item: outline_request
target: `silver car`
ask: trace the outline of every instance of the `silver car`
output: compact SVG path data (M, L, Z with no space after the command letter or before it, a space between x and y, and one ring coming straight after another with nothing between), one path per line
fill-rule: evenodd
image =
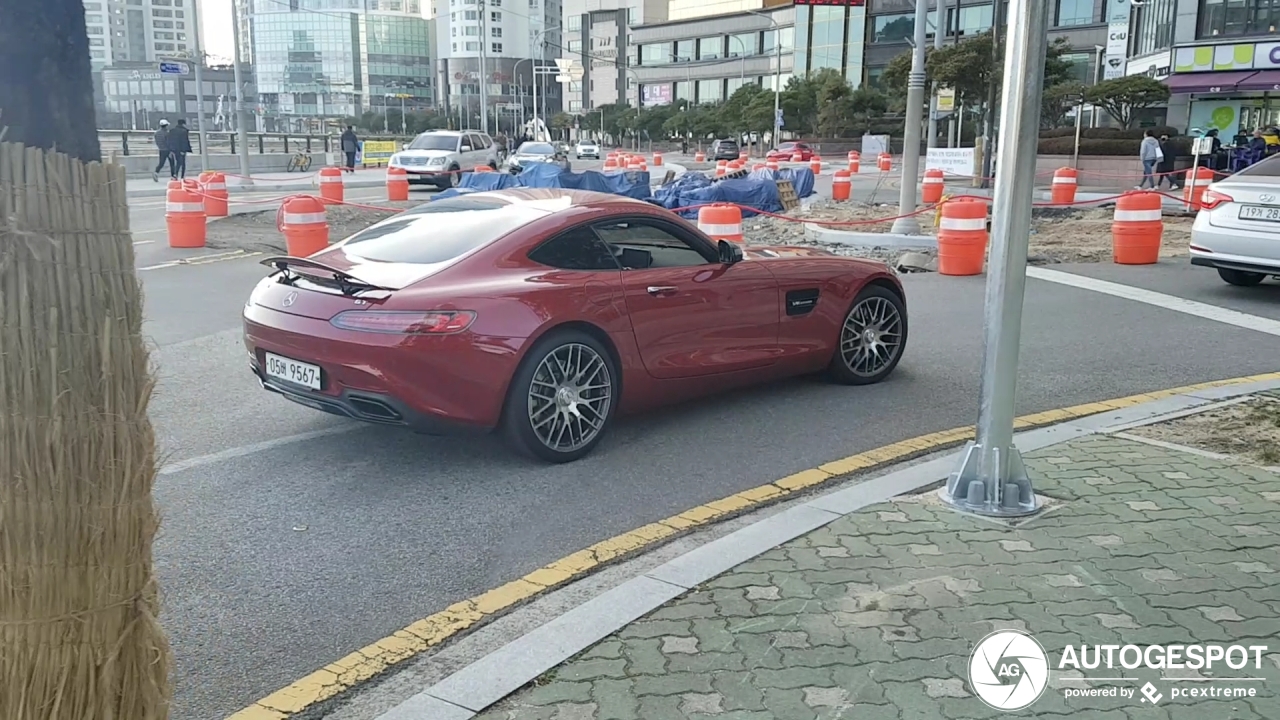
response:
M1203 203L1192 227L1190 251L1192 265L1216 268L1221 278L1232 285L1245 286L1259 285L1268 276L1280 276L1280 155L1273 155L1249 167L1210 185L1205 191Z

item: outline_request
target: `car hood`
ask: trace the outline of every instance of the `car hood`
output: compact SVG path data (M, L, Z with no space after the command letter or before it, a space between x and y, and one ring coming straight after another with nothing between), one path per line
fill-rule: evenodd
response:
M448 157L457 153L455 151L443 150L413 149L405 149L394 154L403 157L428 158L437 158Z

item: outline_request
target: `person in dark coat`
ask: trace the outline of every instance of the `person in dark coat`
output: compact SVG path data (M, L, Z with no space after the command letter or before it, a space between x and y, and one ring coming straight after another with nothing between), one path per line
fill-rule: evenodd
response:
M158 181L159 173L165 166L167 162L169 164L172 172L172 162L170 150L170 142L169 137L170 133L169 122L167 119L162 119L159 124L159 128L154 132L154 143L158 152L159 160L157 165L153 172L153 181Z
M1167 181L1171 189L1177 189L1182 186L1180 180L1175 172L1176 150L1168 135L1162 135L1159 141L1162 157L1157 166L1159 176L1156 187L1162 187L1163 183Z
M169 133L169 146L171 157L171 171L172 179L185 179L185 156L192 151L189 134L185 119L178 119L176 127Z
M348 125L346 129L342 134L340 140L343 151L346 157L346 165L345 169L349 172L354 172L356 156L359 150L359 140L352 126Z

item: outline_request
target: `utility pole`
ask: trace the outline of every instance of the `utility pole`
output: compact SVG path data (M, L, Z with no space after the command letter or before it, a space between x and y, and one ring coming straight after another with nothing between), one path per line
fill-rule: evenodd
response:
M240 163L241 185L253 186L250 167L247 131L248 122L244 99L245 89L242 73L242 58L238 7L240 0L231 0L234 51L233 66L233 79L236 86L236 113L238 152Z
M993 23L991 31L992 49L992 71L990 75L987 104L984 112L983 157L981 187L986 188L991 186L991 177L996 166L992 159L997 148L995 131L997 92L995 69L1000 66L1000 29L1002 20L1004 0L995 0L993 4Z
M931 84L930 115L928 129L927 147L931 149L937 147L938 117L939 110L938 99L939 84L935 82ZM935 51L943 49L943 39L946 33L945 20L946 12L944 7L946 0L936 0L934 46ZM920 3L925 0L916 0Z
M206 127L205 100L202 70L205 58L200 35L200 8L197 0L192 0L194 44L196 60L194 74L197 87L196 93L197 105L197 126L200 149L201 171L206 172L211 170L209 160ZM183 83L180 77L177 84L181 87ZM181 94L185 97L185 91Z
M1015 150L1003 155L1001 169L997 172L993 201L990 261L987 274L984 326L985 337L981 379L981 394L976 440L966 447L960 467L950 477L941 494L943 500L958 510L994 517L1019 517L1037 513L1039 504L1013 438L1018 363L1036 161L1036 154L1015 149L1036 147L1043 90L1049 10L1044 0L1012 0L1001 106L1000 144Z
M917 202L917 186L920 163L920 150L923 115L925 84L925 49L927 14L927 0L917 0L915 11L914 46L911 71L909 75L906 118L899 215L908 217L900 217L893 222L891 233L912 235L920 233L919 223L914 215Z
M488 134L487 92L488 78L486 67L486 46L488 42L487 32L486 15L488 8L486 0L477 0L479 8L479 18L480 44L479 48L480 86L481 132Z

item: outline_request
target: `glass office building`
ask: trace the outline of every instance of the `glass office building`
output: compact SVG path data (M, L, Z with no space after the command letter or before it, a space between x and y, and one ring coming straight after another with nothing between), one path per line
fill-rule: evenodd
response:
M418 0L251 0L251 43L259 95L258 106L271 130L302 130L305 123L318 119L357 116L366 111L380 112L387 107L424 107L432 104L432 76L428 24L422 16Z

